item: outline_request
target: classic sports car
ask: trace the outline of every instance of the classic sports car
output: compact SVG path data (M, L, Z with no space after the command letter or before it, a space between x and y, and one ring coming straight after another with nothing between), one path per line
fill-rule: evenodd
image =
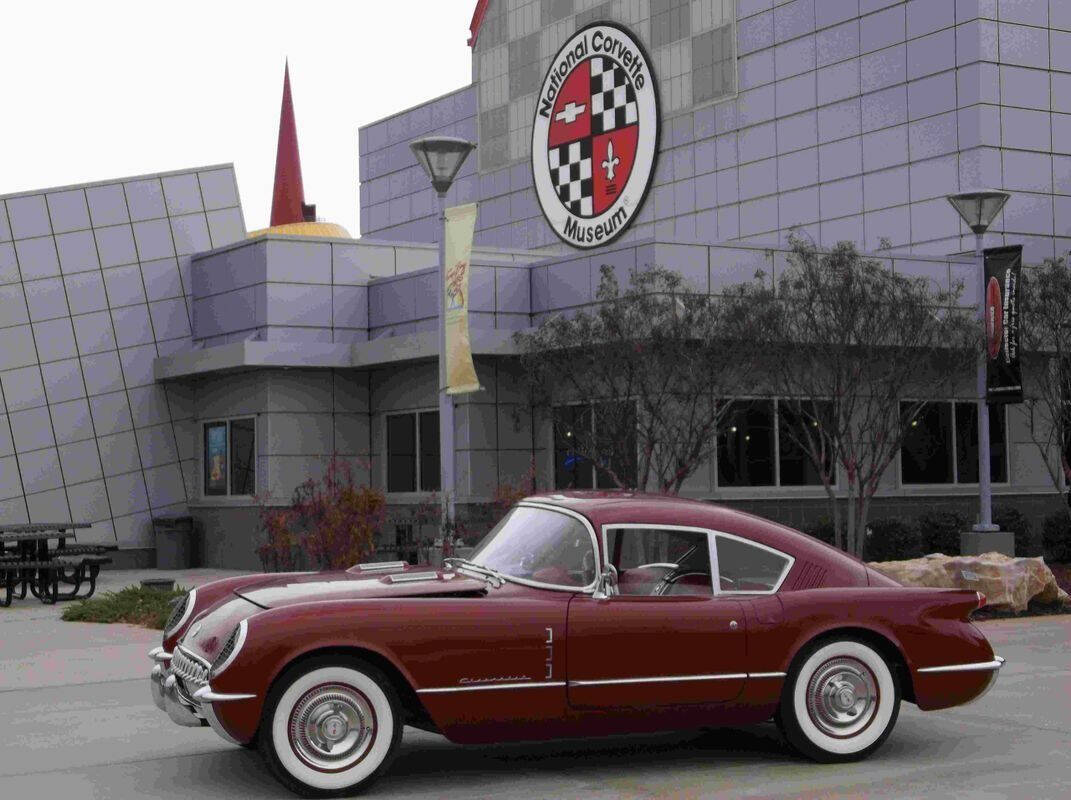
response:
M304 795L348 794L383 772L407 725L441 733L458 743L543 739L746 724L774 719L790 745L807 757L828 762L860 759L872 753L891 733L902 698L928 711L975 700L990 686L1003 662L967 616L986 601L974 591L905 588L816 539L757 517L702 502L611 492L573 492L534 496L515 505L472 554L438 569L395 563L363 563L343 572L241 576L198 587L177 605L153 657L152 698L179 725L207 725L232 743L260 747L273 772L286 785Z

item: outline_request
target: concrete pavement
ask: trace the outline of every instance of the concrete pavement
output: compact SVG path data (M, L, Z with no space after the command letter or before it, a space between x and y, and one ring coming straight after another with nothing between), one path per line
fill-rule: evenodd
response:
M823 766L800 760L787 751L771 724L713 732L490 747L458 747L437 736L408 729L392 769L365 796L392 798L494 798L675 799L758 797L767 798L1065 798L1071 795L1071 616L985 622L980 625L1007 663L994 689L978 703L949 711L924 713L905 703L895 731L877 755L857 765ZM257 753L227 745L209 730L175 727L149 700L146 651L160 639L157 633L129 626L59 622L57 610L24 601L12 609L0 609L0 715L3 744L0 748L0 796L107 798L289 798L268 774ZM114 589L152 572L107 575ZM204 570L183 580L198 583L224 573Z

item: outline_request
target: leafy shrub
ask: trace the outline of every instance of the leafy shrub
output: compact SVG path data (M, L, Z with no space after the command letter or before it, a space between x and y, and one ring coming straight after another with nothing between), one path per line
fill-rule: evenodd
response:
M833 523L829 517L823 516L809 526L802 528L803 532L824 542L830 545L835 545L835 531Z
M956 512L947 512L936 511L926 513L920 516L918 520L922 545L925 553L941 553L947 555L958 555L960 551L960 533L969 530L970 524L966 517Z
M869 523L863 549L863 560L868 561L880 561L903 560L920 557L925 554L925 550L917 521L896 518L877 519Z
M1031 557L1041 555L1041 547L1035 536L1030 520L1016 508L1011 506L996 506L993 513L993 521L1001 531L1012 532L1014 537L1015 556L1020 557Z
M188 589L176 586L171 592L131 585L116 592L105 592L93 598L79 600L65 607L62 614L62 620L103 623L127 623L162 630L173 609L172 603L186 594Z
M1071 520L1066 512L1061 511L1048 516L1044 521L1042 538L1045 560L1055 564L1071 564Z
M291 570L306 558L309 565L321 569L343 569L361 561L374 550L375 536L385 519L386 499L382 491L355 484L352 467L349 462L335 456L329 460L323 476L319 480L309 479L296 488L289 507L279 509L261 505L261 519L267 540L256 550L266 570Z

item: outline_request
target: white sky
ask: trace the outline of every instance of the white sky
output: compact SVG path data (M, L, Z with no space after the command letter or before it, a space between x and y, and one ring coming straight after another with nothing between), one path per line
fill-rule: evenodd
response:
M289 57L306 201L316 203L318 217L342 224L356 237L358 230L357 127L469 84L471 76L470 51L466 43L475 0L375 0L325 1L223 0L59 2L55 0L0 0L0 74L4 78L0 109L0 194L234 161L248 229L268 226L284 64Z

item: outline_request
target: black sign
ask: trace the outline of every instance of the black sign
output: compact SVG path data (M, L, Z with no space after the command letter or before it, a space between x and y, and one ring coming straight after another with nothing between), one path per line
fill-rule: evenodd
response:
M1020 289L1022 258L1022 246L1009 246L984 250L984 306L987 360L986 391L987 401L992 404L1022 403L1023 399L1022 376L1020 353Z

